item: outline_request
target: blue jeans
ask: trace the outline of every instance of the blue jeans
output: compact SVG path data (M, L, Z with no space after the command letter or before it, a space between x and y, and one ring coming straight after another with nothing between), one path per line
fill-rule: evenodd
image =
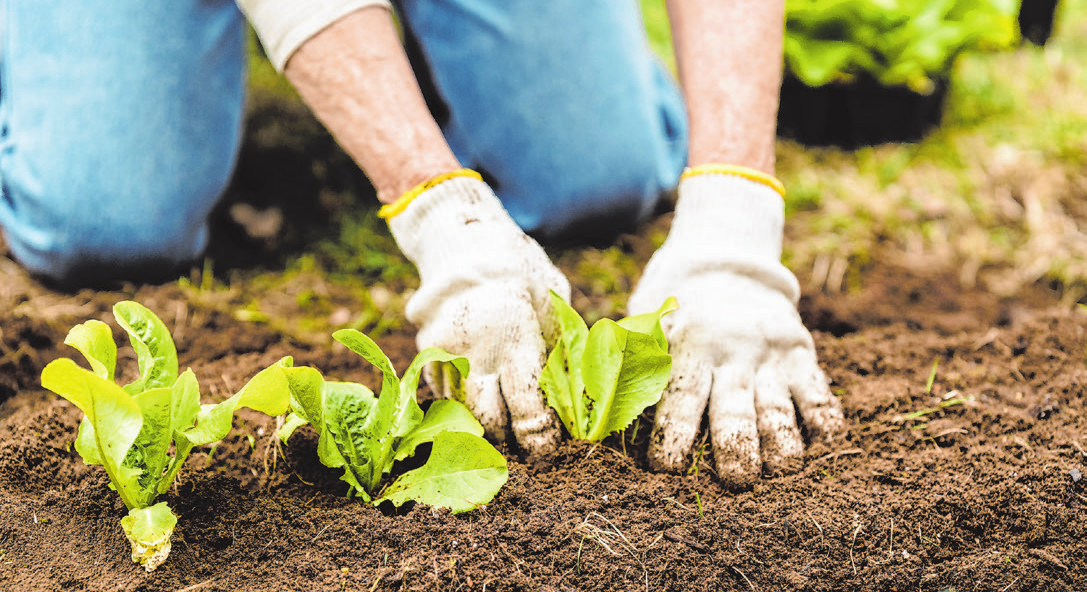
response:
M207 243L208 215L228 183L240 141L243 119L245 48L243 19L228 0L101 0L24 2L0 0L0 223L11 252L28 269L61 284L76 286L116 279L164 278L200 256ZM433 81L433 104L452 147L464 164L483 171L512 215L526 230L547 237L630 226L647 215L663 191L673 186L686 160L686 121L679 92L646 47L636 2L625 0L517 2L505 0L405 0L400 7L421 78Z
M687 122L682 99L669 74L650 52L637 3L632 0L547 0L536 2L501 0L401 0L398 4L411 41L417 41L424 64L416 64L417 73L426 66L436 92L447 108L443 129L452 149L464 166L481 170L520 227L541 238L589 238L594 234L630 229L649 215L662 193L675 185L687 158Z
M89 285L113 279L162 278L199 256L207 243L207 218L230 178L242 131L245 57L245 31L242 18L231 0L149 2L145 0L18 1L0 1L2 47L0 57L0 221L11 252L28 269L67 286Z

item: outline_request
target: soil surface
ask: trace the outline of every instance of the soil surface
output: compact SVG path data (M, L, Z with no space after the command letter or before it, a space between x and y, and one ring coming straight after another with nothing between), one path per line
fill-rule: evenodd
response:
M126 511L100 467L85 465L72 447L81 412L40 387L40 370L54 358L79 354L61 343L70 327L93 317L112 324L118 343L128 343L109 311L118 300L135 299L154 310L173 331L182 366L195 370L206 402L224 399L259 370L288 354L331 377L378 385L378 374L348 350L254 321L218 299L179 283L125 286L112 291L54 292L26 276L0 246L0 590L262 591L267 590L565 590L1029 591L1087 590L1087 313L1060 306L1058 295L1038 286L1009 299L959 286L957 270L901 265L894 253L877 254L846 294L824 294L807 282L800 308L846 416L847 430L831 443L810 445L797 473L764 476L747 489L728 489L714 476L712 450L693 460L686 475L652 473L645 459L651 413L639 419L639 428L596 445L569 442L555 456L530 463L516 450L508 450L510 481L487 507L457 517L419 505L395 511L348 500L338 472L319 465L314 431L303 427L284 448L272 436L275 420L254 412L241 413L230 436L216 447L195 450L166 500L180 518L168 561L150 574L134 563L118 521ZM263 265L275 268L307 241L303 219L320 226L336 215L340 194L359 193L364 181L313 119L298 118L298 129L269 125L248 136L233 191L214 221L212 248L217 274ZM264 209L271 194L285 224L273 242L245 235L227 213L240 200ZM413 329L400 322L377 339L400 370L415 354ZM608 310L608 295L569 267L576 307ZM662 236L669 219L665 214L648 230L616 242L639 265L653 252L646 235ZM123 347L117 371L135 374L134 353ZM281 153L262 145L289 146L284 166L268 166L268 157ZM250 121L256 128L264 111L284 120L256 99ZM358 307L348 295L335 306Z
M645 452L651 417L642 417L639 431L598 444L568 443L553 457L533 464L509 450L510 481L489 506L457 517L419 505L396 512L347 499L339 474L317 463L315 433L304 427L286 448L275 445L273 420L255 413L241 415L231 435L215 449L194 452L167 501L181 519L168 562L150 574L134 563L118 521L125 511L100 467L85 466L72 447L81 413L39 386L40 369L53 358L78 354L60 345L69 327L92 317L114 324L108 310L118 299L135 298L157 312L174 331L183 368L190 365L202 383L205 401L224 398L258 370L287 354L334 377L376 385L376 374L345 349L301 343L259 324L244 322L172 284L70 294L52 292L29 279L8 259L0 258L0 588L9 590L803 590L973 591L1082 590L1087 582L1087 376L1087 314L1062 308L1042 289L1009 301L957 287L953 274L874 265L849 295L808 295L800 304L849 425L834 443L809 446L799 473L763 477L747 490L728 490L715 477L709 450L683 476L648 471ZM410 330L380 338L399 369L415 354ZM123 349L119 367L133 372L133 352Z

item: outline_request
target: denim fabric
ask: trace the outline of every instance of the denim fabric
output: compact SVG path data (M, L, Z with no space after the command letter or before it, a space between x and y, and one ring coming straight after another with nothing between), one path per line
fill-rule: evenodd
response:
M411 35L418 43L424 63L420 79L430 79L441 103L443 131L463 165L481 170L519 226L542 238L589 238L594 234L627 230L650 213L663 191L673 188L686 162L687 124L683 102L674 82L649 50L637 3L632 0L549 0L537 2L501 0L403 0L397 5Z
M230 179L242 130L244 85L244 25L238 9L228 0L149 0L0 1L0 224L13 255L30 270L61 284L79 286L119 279L161 278L199 257L207 242L207 217ZM464 164L481 170L520 226L545 238L624 231L649 213L663 191L674 186L686 159L686 119L681 98L672 80L648 50L636 1L622 0L511 2L507 0L407 0L399 7L409 33L421 49L414 65L422 78L433 80L438 100L431 100L451 145Z
M239 11L231 0L82 0L78 1L40 0L0 2L2 53L0 60L0 222L13 255L28 269L70 287L120 279L160 278L200 255L207 241L207 216L229 181L240 140L244 109L245 27Z

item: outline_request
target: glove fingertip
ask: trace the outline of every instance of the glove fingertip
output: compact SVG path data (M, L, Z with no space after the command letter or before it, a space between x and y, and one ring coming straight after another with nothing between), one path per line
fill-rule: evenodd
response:
M678 473L688 468L688 459L693 452L695 439L701 426L701 422L683 421L673 421L671 417L658 415L650 436L650 442L648 454L651 468L657 471Z
M663 472L678 473L685 469L686 460L689 451L680 452L655 439L652 439L648 455L650 468L656 472Z
M810 440L817 441L830 442L844 430L845 422L843 413L839 404L834 399L834 403L806 410L803 420Z
M533 388L507 394L507 400L510 400L511 426L514 435L520 447L530 455L537 456L554 452L557 448L561 437L558 418L554 411L546 406L538 394L538 381L533 383Z
M470 375L465 382L465 404L484 428L486 438L497 444L502 444L508 441L510 433L507 419L508 415L507 408L503 402L499 388L499 379L497 374L484 374L477 376Z
M688 457L692 454L710 396L712 384L712 370L707 360L686 348L681 340L677 340L672 352L673 359L670 380L657 406L653 430L650 436L649 456L651 467L655 470L678 472L689 467Z
M526 427L524 421L514 423L513 427L519 446L527 452L531 458L552 453L557 449L560 438L559 431L547 416L543 416L544 424L538 427Z

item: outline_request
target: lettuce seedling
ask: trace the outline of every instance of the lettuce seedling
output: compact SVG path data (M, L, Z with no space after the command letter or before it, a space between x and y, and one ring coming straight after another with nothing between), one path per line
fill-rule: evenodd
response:
M120 523L131 544L133 559L151 572L167 558L177 518L164 501L154 505L155 498L168 490L193 448L220 440L230 431L236 408L245 406L275 416L286 412L289 402L281 372L271 369L261 372L234 396L216 405L201 405L198 381L190 369L179 375L176 348L167 328L149 309L129 300L114 305L114 316L128 335L137 356L140 378L122 387L113 381L118 351L109 326L95 319L71 328L64 342L80 351L91 367L89 371L67 357L50 362L42 372L42 385L76 405L84 413L74 447L87 464L103 465L110 480L110 487L117 491L129 511ZM288 357L272 368L292 363Z
M672 362L666 338L660 324L662 316L676 309L677 301L669 297L657 311L625 318L617 322L607 319L598 320L590 330L575 310L552 291L553 312L559 331L559 337L548 358L540 378L540 384L550 406L555 410L572 438L599 441L611 433L625 429L648 407L658 402L668 381Z
M489 502L506 482L509 473L504 456L483 438L484 429L461 402L450 400L434 401L424 414L415 397L422 368L431 363L447 363L463 377L470 371L467 359L436 348L424 349L410 364L402 379L398 378L389 359L372 340L358 331L346 329L335 332L334 338L378 368L383 376L380 396L358 383L326 381L314 368L279 366L290 388L292 410L279 433L284 444L297 427L309 422L319 434L318 457L325 466L344 469L343 480L350 486L348 496L356 495L375 506L388 499L397 507L410 500L450 509L455 513L467 511ZM432 442L431 454L421 467L405 472L389 485L385 484L395 462L413 456L418 446L427 442Z

